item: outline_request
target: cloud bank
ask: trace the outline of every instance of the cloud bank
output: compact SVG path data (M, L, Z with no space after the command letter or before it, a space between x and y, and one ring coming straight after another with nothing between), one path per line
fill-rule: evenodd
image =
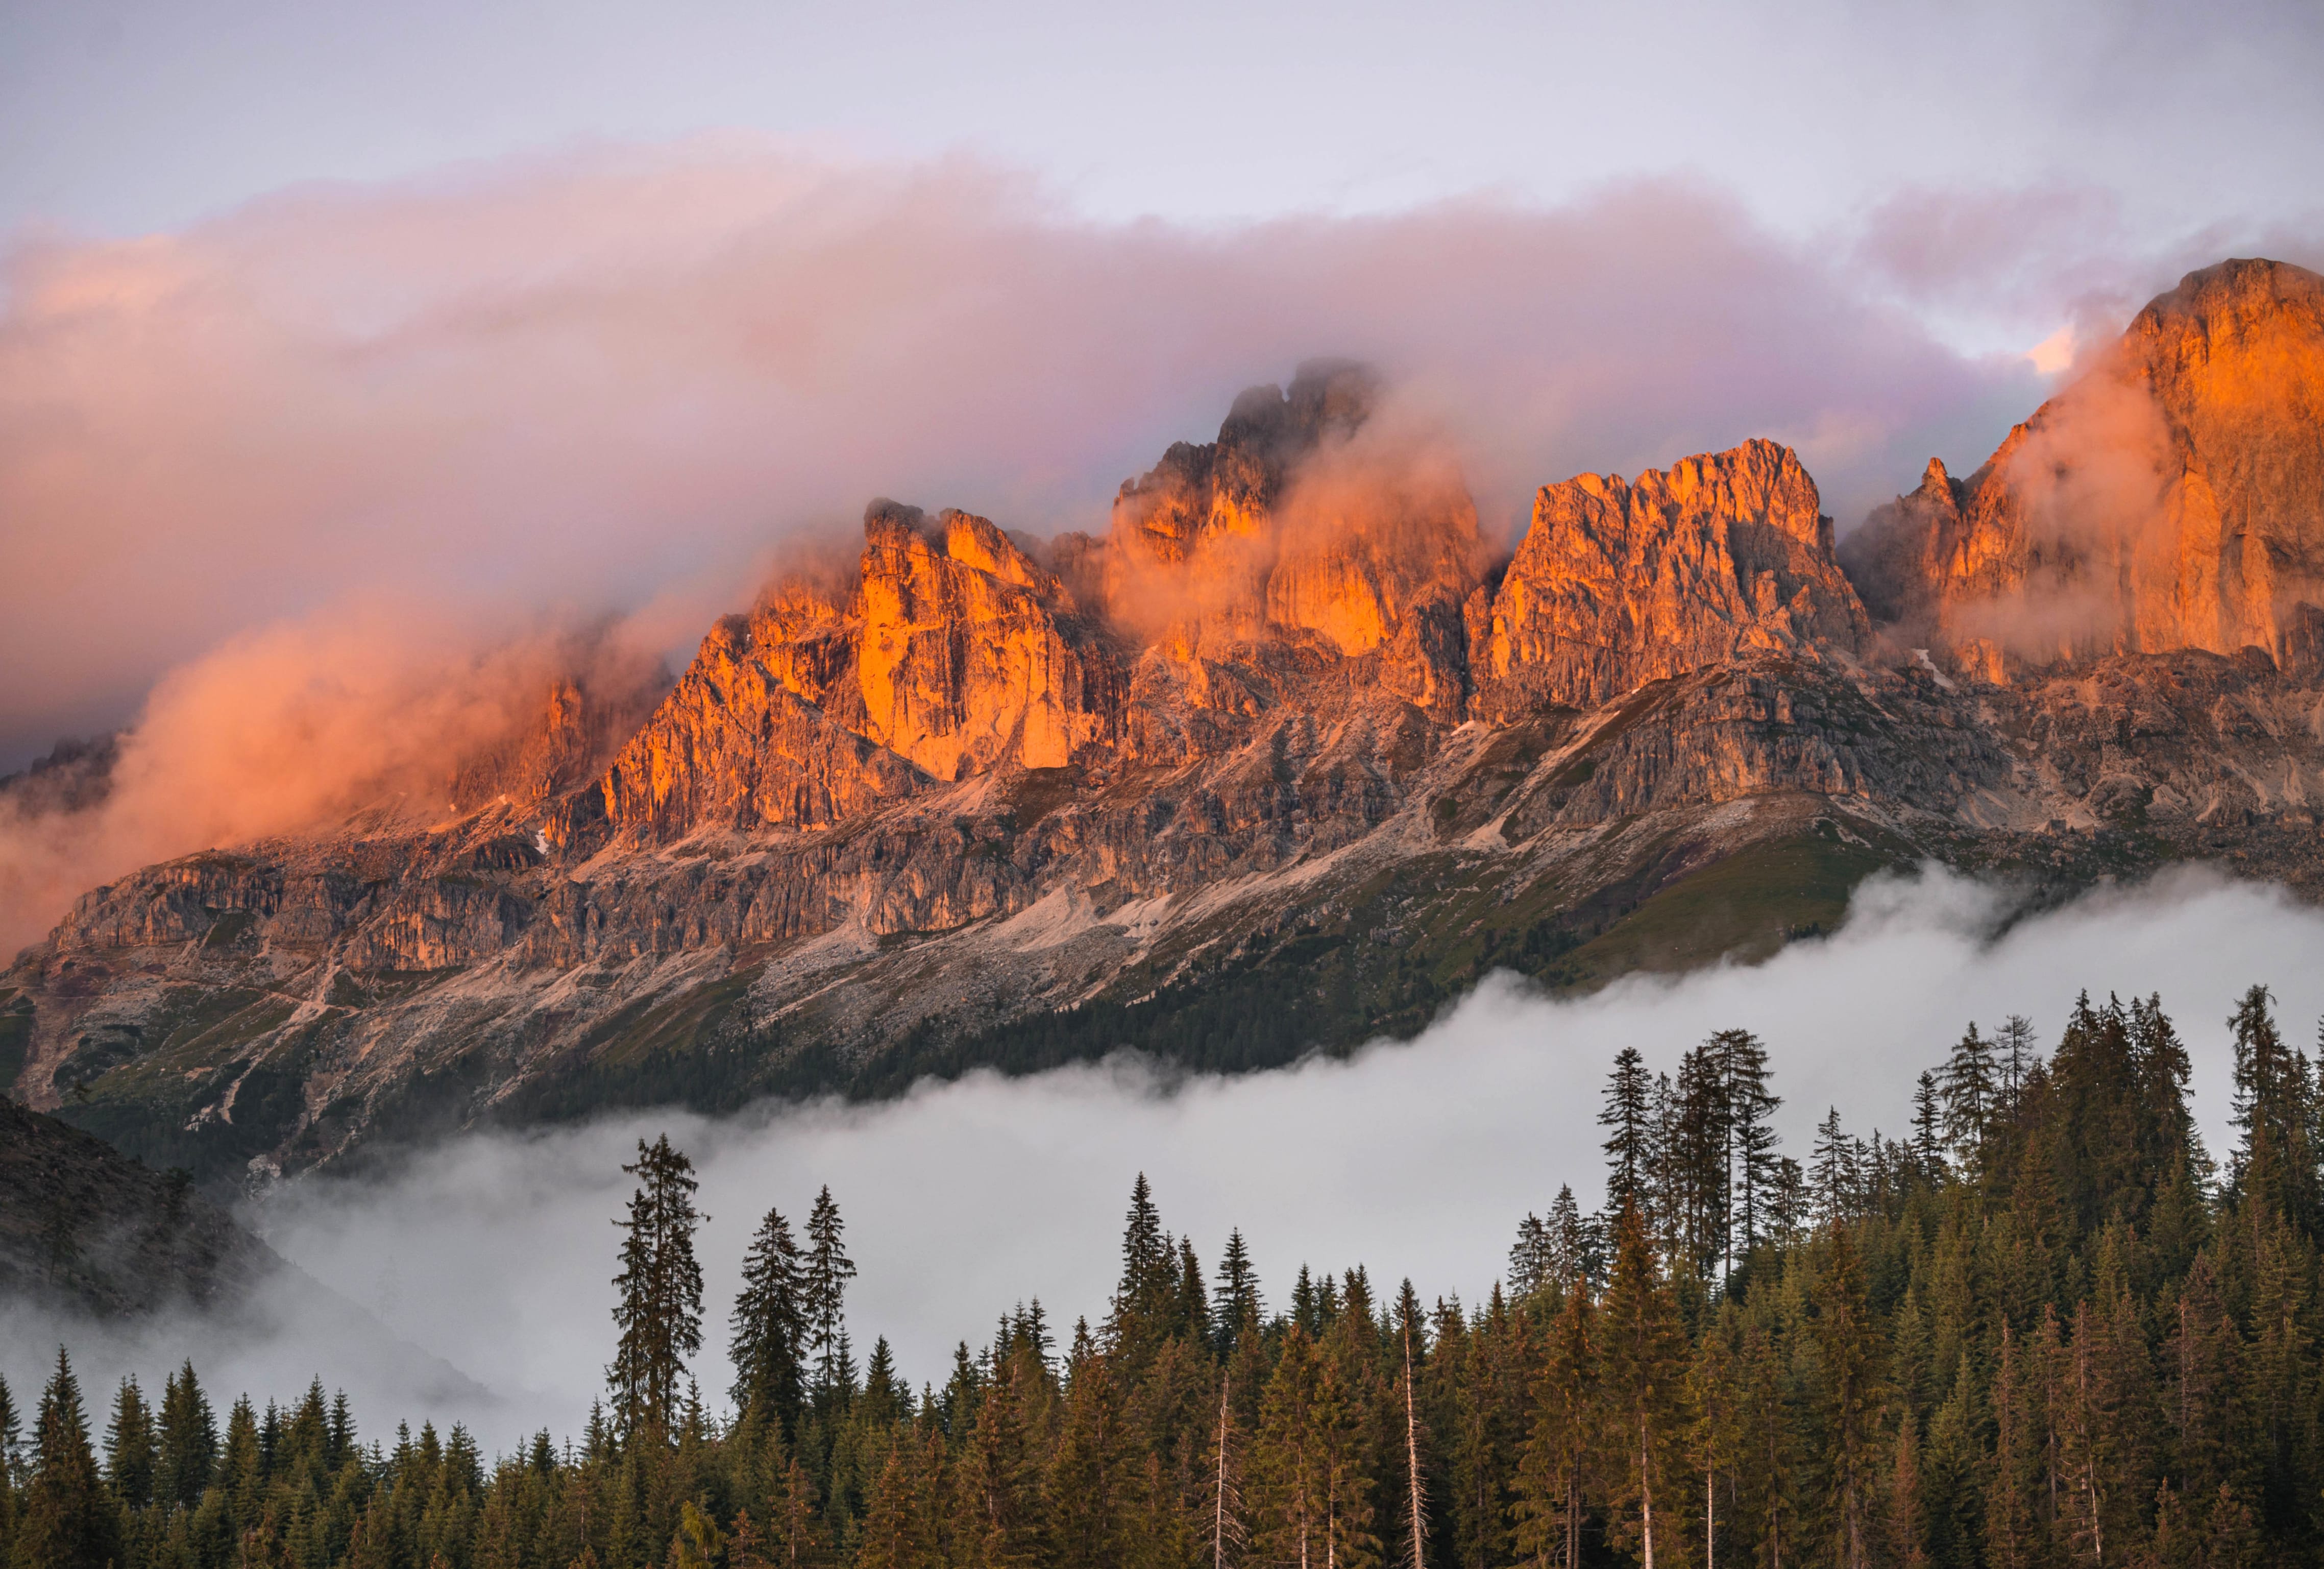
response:
M2012 923L2006 891L1932 870L1866 884L1833 937L1793 946L1764 965L1626 981L1591 997L1548 1001L1506 980L1489 983L1416 1041L1259 1075L1165 1084L1138 1064L1119 1062L1010 1082L982 1075L871 1107L768 1105L724 1121L679 1113L629 1114L535 1135L477 1134L427 1151L384 1181L309 1181L278 1194L263 1217L274 1247L404 1337L490 1387L495 1399L462 1398L410 1372L417 1359L364 1353L347 1367L294 1316L278 1339L221 1343L179 1325L138 1344L104 1341L83 1327L15 1322L0 1340L0 1370L22 1390L60 1334L86 1351L98 1389L132 1365L149 1381L189 1352L215 1386L294 1396L314 1372L346 1383L374 1435L401 1417L466 1417L491 1445L511 1446L536 1426L576 1431L608 1356L615 1232L635 1140L666 1130L700 1167L709 1333L696 1371L706 1394L724 1390L724 1324L747 1237L770 1204L798 1219L826 1182L840 1203L862 1272L850 1302L859 1347L884 1334L914 1381L942 1380L956 1339L981 1340L1000 1314L1037 1295L1060 1324L1104 1314L1130 1183L1141 1169L1153 1180L1165 1220L1213 1264L1231 1225L1245 1232L1271 1300L1280 1304L1299 1265L1350 1266L1476 1302L1501 1272L1517 1222L1569 1182L1591 1204L1603 1191L1595 1116L1606 1066L1620 1046L1636 1043L1659 1070L1717 1028L1749 1027L1771 1044L1786 1148L1801 1156L1828 1105L1858 1133L1905 1128L1912 1076L1941 1060L1967 1022L2027 1013L2052 1045L2078 990L2161 994L2193 1052L2195 1109L2213 1152L2227 1149L2231 1062L2225 1016L2255 979L2274 985L2288 1035L2324 1011L2324 915L2273 890L2191 871Z
M1972 361L1942 346L1858 260L1775 235L1716 190L1682 182L1628 183L1553 209L1469 199L1374 217L1295 217L1221 227L1085 221L1024 177L974 162L865 165L720 141L507 164L407 185L314 189L273 198L185 231L110 244L21 239L6 261L0 356L0 563L12 612L0 621L0 758L19 761L59 734L120 721L161 672L254 625L334 608L353 592L466 614L632 610L667 592L684 601L686 641L718 610L747 598L765 553L802 532L844 527L873 494L968 508L1038 533L1102 525L1111 489L1177 438L1207 436L1237 391L1320 352L1372 358L1455 433L1489 525L1516 523L1534 486L1589 468L1628 471L1763 434L1797 444L1844 524L1935 450L1984 449L2041 391L2023 360ZM1879 265L1923 284L1961 259L1909 234L1883 243Z

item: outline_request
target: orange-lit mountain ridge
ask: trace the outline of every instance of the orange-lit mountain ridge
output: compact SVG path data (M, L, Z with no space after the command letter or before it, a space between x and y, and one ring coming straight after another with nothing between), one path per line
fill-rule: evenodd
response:
M1035 542L980 517L875 502L853 561L792 572L712 630L674 688L633 728L578 688L560 691L536 738L512 740L449 825L374 826L189 856L94 891L0 981L0 1076L148 1158L222 1176L313 1165L379 1136L662 1098L722 1107L761 1093L876 1092L979 1064L1018 1069L1132 1047L1199 1067L1249 1068L1414 1029L1497 965L1560 986L1772 949L1833 924L1866 874L1928 858L2013 872L2052 893L2199 855L2319 887L2319 694L2300 628L2318 501L2311 276L2264 263L2199 273L2138 318L2118 355L2038 413L1971 483L1932 475L1848 544L1852 582L1798 456L1764 440L1626 478L1588 474L1543 486L1514 557L1496 562L1455 468L1378 414L1379 390L1362 368L1325 361L1239 398L1213 443L1180 444L1120 493L1106 532Z

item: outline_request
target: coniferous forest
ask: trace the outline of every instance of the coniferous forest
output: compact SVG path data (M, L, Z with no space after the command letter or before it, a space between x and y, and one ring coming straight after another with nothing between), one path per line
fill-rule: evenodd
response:
M851 1264L839 1208L826 1189L799 1228L772 1211L757 1223L738 1300L704 1303L690 1163L665 1140L640 1147L620 1250L605 1393L583 1434L487 1461L465 1430L367 1432L319 1380L288 1406L235 1398L223 1419L189 1363L154 1398L131 1382L93 1406L63 1356L36 1400L0 1403L10 1457L0 1495L0 1561L32 1569L355 1565L373 1569L1146 1566L1616 1565L2240 1566L2324 1564L2319 1232L2324 1224L2324 1066L2286 1042L2257 987L2236 1007L2233 1148L2207 1152L2189 1114L2189 1055L2158 1000L2078 1004L2052 1045L2023 1019L1966 1034L1916 1082L1910 1129L1862 1140L1826 1116L1808 1149L1786 1153L1772 1128L1780 1092L1766 1045L1740 1029L1712 1035L1665 1076L1624 1050L1603 1088L1607 1204L1587 1214L1569 1189L1519 1225L1505 1282L1475 1304L1366 1274L1301 1270L1286 1301L1266 1301L1239 1232L1210 1265L1167 1228L1142 1177L1130 1195L1118 1285L1102 1324L1055 1324L1036 1302L1007 1315L938 1382L908 1387L882 1340L861 1356L844 1314ZM703 1391L687 1372L708 1334L729 1337L734 1387Z

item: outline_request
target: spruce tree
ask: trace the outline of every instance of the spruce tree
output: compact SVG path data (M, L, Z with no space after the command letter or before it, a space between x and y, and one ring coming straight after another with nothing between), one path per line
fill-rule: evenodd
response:
M960 1465L958 1509L964 1561L979 1569L1034 1569L1044 1563L1048 1550L1048 1525L1039 1441L1026 1417L1028 1389L1024 1357L1001 1360L980 1401L974 1426Z
M1688 1422L1684 1407L1685 1349L1675 1306L1656 1266L1642 1217L1631 1207L1618 1220L1613 1272L1599 1319L1608 1446L1612 1472L1612 1537L1637 1553L1646 1569L1653 1569L1659 1555L1666 1564L1675 1564L1678 1518L1684 1502L1678 1482L1680 1445Z
M806 1351L812 1326L810 1273L785 1218L778 1210L770 1208L745 1253L742 1285L731 1316L730 1354L736 1378L730 1395L739 1417L772 1422L787 1443L794 1437L804 1402Z
M1713 1283L1727 1252L1731 1190L1732 1121L1725 1056L1721 1043L1715 1038L1689 1050L1682 1060L1664 1153L1665 1180L1674 1211L1674 1260L1698 1282Z
M1847 1225L1830 1228L1824 1266L1816 1288L1813 1331L1821 1369L1824 1449L1829 1472L1836 1561L1845 1569L1867 1569L1875 1553L1873 1509L1877 1498L1877 1423L1882 1403L1881 1348L1867 1296L1862 1268Z
M1812 1167L1809 1173L1813 1213L1819 1221L1828 1225L1856 1214L1865 1181L1859 1157L1860 1145L1843 1131L1836 1107L1831 1107L1825 1120L1818 1125Z
M1554 1246L1548 1228L1537 1214L1528 1213L1519 1223L1517 1238L1509 1251L1508 1281L1510 1293L1520 1301L1528 1300L1557 1280Z
M217 1436L211 1407L198 1380L189 1359L166 1381L160 1424L160 1438L156 1490L162 1499L188 1510L198 1505L212 1479L217 1451Z
M853 1395L853 1370L845 1348L844 1298L847 1284L858 1273L843 1243L844 1223L827 1185L820 1189L807 1227L810 1247L807 1272L807 1302L816 1361L816 1393L818 1411L827 1416L834 1405L842 1405Z
M131 1509L142 1509L152 1500L156 1470L156 1449L151 1415L134 1376L123 1378L106 1438L107 1481L123 1504Z
M1530 1392L1531 1423L1520 1456L1512 1515L1516 1546L1529 1563L1580 1569L1582 1529L1593 1500L1590 1496L1602 1423L1598 1377L1600 1353L1588 1290L1577 1283L1567 1290L1558 1315L1549 1327L1547 1343Z
M1264 1308L1256 1271L1239 1228L1232 1229L1215 1276L1216 1283L1211 1293L1211 1324L1213 1343L1222 1358L1231 1356L1243 1324L1263 1317Z
M1115 1569L1133 1557L1134 1524L1140 1511L1139 1486L1144 1470L1134 1450L1124 1400L1106 1356L1084 1341L1078 1344L1069 1370L1064 1416L1047 1479L1047 1513L1054 1543L1056 1569Z
M1923 1069L1916 1079L1914 1099L1912 1156L1923 1180L1934 1182L1942 1175L1945 1164L1946 1140L1942 1094L1936 1074Z
M2264 1204L2303 1235L2314 1236L2319 1217L2317 1153L2313 1146L2315 1111L2305 1060L2286 1047L2273 1020L2269 990L2256 983L2246 992L2227 1022L2235 1038L2233 1122L2241 1134L2229 1165L2228 1187L2233 1200Z
M1618 1218L1625 1209L1637 1209L1643 1214L1651 1206L1657 1149L1654 1083L1636 1047L1624 1047L1618 1054L1607 1084L1598 1121L1609 1131L1602 1146L1608 1165L1606 1214Z
M1734 1255L1729 1268L1774 1233L1773 1218L1779 1201L1782 1160L1777 1152L1781 1138L1773 1126L1773 1116L1784 1103L1770 1088L1769 1054L1764 1043L1748 1030L1728 1029L1711 1038L1720 1053L1724 1079L1729 1134L1729 1187L1733 1208L1729 1231Z
M650 1147L641 1139L638 1159L622 1169L640 1178L626 1218L614 1223L625 1232L613 1317L620 1332L614 1360L606 1370L614 1418L624 1442L641 1437L668 1438L678 1418L687 1359L701 1348L702 1275L693 1250L694 1231L704 1217L692 1202L697 1186L690 1161L662 1135Z
M1180 1285L1174 1241L1163 1229L1148 1181L1141 1170L1135 1178L1124 1229L1120 1278L1110 1305L1105 1334L1110 1348L1120 1354L1126 1368L1138 1372L1168 1331Z
M2002 1097L2001 1074L1995 1057L1995 1042L1981 1035L1974 1020L1970 1022L1950 1053L1941 1075L1942 1132L1954 1158L1971 1177L1981 1174L1986 1149Z
M42 1393L36 1423L33 1463L15 1527L14 1558L21 1569L109 1569L120 1557L120 1530L115 1505L103 1483L91 1446L80 1392L66 1353L60 1347L55 1371Z

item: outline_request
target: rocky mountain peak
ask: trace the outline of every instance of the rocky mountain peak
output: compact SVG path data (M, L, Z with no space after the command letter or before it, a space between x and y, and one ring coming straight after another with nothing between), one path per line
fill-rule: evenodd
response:
M1471 663L1488 711L1508 712L1544 703L1586 707L1653 680L1757 649L1858 648L1869 632L1868 617L1834 557L1831 520L1821 515L1817 488L1791 448L1757 438L1728 452L1693 457L1628 483L1617 475L1584 475L1539 490L1529 530L1491 603L1473 608Z
M2299 656L2324 597L2324 278L2287 263L2238 258L2191 273L2144 308L2098 362L2016 428L1973 476L1937 487L1935 464L1919 490L1877 511L1849 542L1848 562L1868 603L1909 639L1950 650L1965 669L2022 669L2115 651L2259 648L2278 662Z

